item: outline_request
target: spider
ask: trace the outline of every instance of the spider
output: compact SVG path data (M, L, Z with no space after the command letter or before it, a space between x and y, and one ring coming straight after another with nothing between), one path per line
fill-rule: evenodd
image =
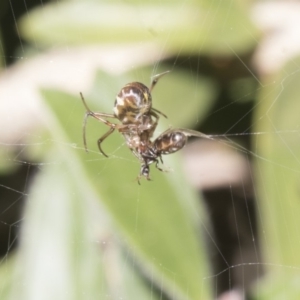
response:
M147 130L149 136L151 137L158 123L159 115L161 115L167 118L167 116L158 110L152 107L152 98L151 93L160 78L170 71L165 72L154 76L151 83L150 88L139 82L134 82L126 84L117 95L115 101L113 110L114 114L111 114L99 112L92 112L87 105L81 92L80 95L86 110L86 112L83 124L83 137L85 150L87 151L86 134L86 128L87 118L91 116L109 126L110 128L104 135L99 138L97 142L99 150L104 156L108 157L103 151L100 144L111 134L113 133L115 129L122 133L134 132L137 134ZM116 124L107 120L107 118L117 118L122 124Z
M83 137L85 150L87 151L86 137L85 133L87 118L91 116L111 127L103 136L99 138L97 142L100 152L107 157L101 147L101 143L116 129L124 136L127 146L140 161L141 165L140 172L137 178L138 183L140 184L140 178L143 177L150 181L150 170L149 165L155 163L156 168L163 172L164 170L158 166L159 162L163 163L162 159L162 155L172 154L182 149L186 144L189 136L203 137L211 139L211 137L202 133L193 130L185 129L168 129L160 135L152 142L151 139L158 123L159 118L159 114L166 117L163 113L152 107L152 100L151 93L158 80L169 71L153 76L150 88L139 82L135 82L125 85L116 97L114 108L114 114L109 114L91 111L86 104L82 94L80 93L86 112L83 124ZM106 118L116 118L120 120L121 124L110 123Z

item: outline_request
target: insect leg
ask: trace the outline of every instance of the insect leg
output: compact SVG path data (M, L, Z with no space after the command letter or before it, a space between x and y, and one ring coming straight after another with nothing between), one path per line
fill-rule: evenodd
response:
M167 171L163 169L158 166L159 162L160 161L156 160L155 166L158 170L162 172L166 172ZM162 160L160 156L161 162Z

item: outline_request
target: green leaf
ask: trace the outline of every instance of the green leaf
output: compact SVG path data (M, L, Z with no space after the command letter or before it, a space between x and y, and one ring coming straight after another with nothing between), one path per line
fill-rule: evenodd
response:
M258 299L262 300L269 299L275 300L288 299L298 299L300 294L300 288L299 281L300 283L299 271L297 267L295 268L291 266L273 265L268 267L269 274L255 285L255 289L253 289L254 299ZM277 272L279 268L282 271ZM274 272L274 274L271 273Z
M13 271L15 267L16 258L14 254L9 257L6 256L1 259L0 264L0 279L1 277L0 286L0 295L1 299L5 300L8 299L11 288L13 281Z
M89 190L96 195L116 225L123 242L137 261L143 273L172 298L193 299L209 299L210 289L209 284L202 280L209 275L205 248L199 239L199 221L206 222L203 209L197 203L197 196L189 187L182 175L178 160L179 154L165 160L176 170L172 173L162 173L152 168L152 182L143 181L140 187L135 180L139 170L139 163L125 146L122 137L116 133L112 134L103 144L103 148L110 157L106 158L101 155L96 146L96 140L108 129L105 125L94 120L88 120L88 142L89 154L85 153L82 144L82 130L81 125L84 109L79 97L75 97L56 91L47 90L42 92L47 102L54 112L56 120L50 123L50 129L53 136L53 147L59 148L56 158L52 163L64 163L59 173L71 174L77 179L76 184L78 190ZM105 111L105 104L103 99L98 106L98 111ZM70 190L59 193L66 197L70 194ZM113 78L106 86L113 87ZM90 104L88 96L85 101ZM60 199L60 203L67 200ZM117 86L113 90L118 91ZM85 220L80 223L85 224ZM111 99L107 100L112 103Z
M69 153L69 157L65 157L68 151L62 147L54 147L47 157L47 161L31 188L24 216L24 222L21 237L21 244L12 268L3 264L0 271L7 279L1 282L2 299L103 299L107 297L132 299L136 297L140 299L156 299L144 282L138 277L126 255L122 253L118 242L114 236L109 219L104 215L88 187L84 177L80 171L80 164L76 163L76 156Z
M144 42L156 44L167 53L177 54L198 54L199 52L211 54L233 55L237 53L248 51L257 44L258 32L251 23L246 9L237 1L190 1L183 4L182 1L164 2L159 1L152 3L141 1L128 2L112 1L77 1L55 2L33 10L29 15L22 18L19 23L22 36L27 39L48 46L60 44L65 45L93 43L111 43L115 44L128 43L139 43Z
M74 184L72 172L66 172L69 161L59 160L60 154L57 149L49 153L47 161L35 181L30 191L24 216L24 221L21 239L20 251L18 253L14 280L12 284L11 299L81 299L85 297L89 298L104 297L107 293L103 269L98 249L101 245L101 237L106 232L100 232L100 241L93 240L95 224L96 209L92 210L89 198L85 199L86 195L91 197L90 193L85 194L84 190ZM101 230L104 231L104 225Z
M298 254L300 252L299 233L300 223L299 219L300 209L299 177L300 169L299 159L300 155L299 130L300 92L299 80L300 76L297 64L300 58L294 60L283 68L281 73L271 81L275 85L266 85L258 100L258 111L256 112L255 131L268 133L263 135L257 135L255 139L255 145L257 149L256 171L259 196L260 231L267 272L267 279L255 293L258 299L297 299L292 295L299 294L299 287L294 284L300 280L298 269L300 258ZM287 281L288 277L291 283L289 288L283 283Z

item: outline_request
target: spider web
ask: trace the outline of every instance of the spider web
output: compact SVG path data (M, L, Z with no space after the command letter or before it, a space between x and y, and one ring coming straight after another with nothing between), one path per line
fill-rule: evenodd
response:
M37 42L27 46L21 36L21 28L17 20L32 9L27 2L17 4L10 0L2 24L3 42L14 27L15 48L10 48L1 42L3 68L0 83L3 96L1 122L1 196L0 209L1 241L1 273L4 280L0 292L2 299L17 297L19 290L20 273L32 270L32 276L21 280L23 286L29 287L25 295L39 295L34 286L46 288L50 281L57 290L49 299L66 292L69 298L84 298L85 292L94 299L138 299L135 295L146 295L150 299L193 299L193 279L183 292L176 287L182 275L162 262L160 271L155 255L151 259L140 249L135 236L144 230L146 216L143 211L145 204L152 202L147 189L158 190L166 184L179 197L180 206L200 227L208 262L202 273L201 287L212 287L212 297L220 299L244 299L247 294L269 297L298 295L298 289L290 289L288 282L296 282L299 275L298 252L298 222L297 183L299 179L299 159L298 155L299 123L295 117L299 69L297 23L297 3L276 3L255 4L251 9L253 22L264 34L263 38L250 35L255 47L250 54L241 52L228 43L224 45L229 54L217 58L206 55L185 55L185 43L173 58L166 54L175 32L170 29L163 45L152 45L146 41L139 44L119 47L89 45L75 48L68 40L43 52ZM167 69L172 73L161 80L153 93L155 108L161 109L156 101L176 81L176 73L186 72L192 82L191 99L201 98L200 80L206 77L213 78L219 91L214 91L211 102L185 120L187 126L213 136L213 140L190 139L189 145L180 153L164 158L164 165L168 172L158 173L152 165L151 172L152 182L143 181L140 187L134 180L140 164L130 153L121 135L115 133L104 142L110 158L106 159L98 153L95 142L106 129L104 124L88 121L88 155L84 153L80 132L75 132L73 141L58 128L57 121L45 108L38 87L45 99L67 98L68 109L63 111L64 123L71 128L80 128L84 109L80 101L74 101L80 91L88 95L89 106L98 110L99 97L106 99L99 110L110 114L118 88L133 79L148 84L150 77ZM119 215L107 214L107 202L98 200L97 190L92 185L104 178L113 178L116 191L121 185L123 190L115 193L133 195L135 212L131 217L132 233L125 238L126 229L116 216L126 215L126 205L120 201L114 204ZM51 241L61 242L70 236L79 237L71 242L78 253L73 257L69 249L58 249ZM160 121L156 136L171 126L176 128L178 120L162 109L169 119ZM186 187L180 187L181 181L199 191L199 204L186 199ZM78 162L79 157L88 165L97 168L88 180ZM202 18L212 30L218 21L216 13ZM163 195L160 199L160 212L167 217L171 214ZM44 265L36 265L35 261L47 261L47 284L36 275L45 272ZM180 106L184 115L184 100L174 98L175 117ZM79 274L75 272L83 256L90 259L84 260L86 272ZM65 275L73 272L78 275L78 288L72 288L73 281ZM142 27L147 27L140 6L136 11ZM17 257L15 264L28 264L23 268L11 267L13 254ZM54 137L44 133L45 123L51 131L60 133ZM182 1L178 14L191 2ZM84 181L83 188L74 186L73 181ZM179 175L182 166L189 183ZM268 289L268 279L276 286L273 290ZM151 65L150 70L144 71L139 68L144 65ZM157 228L149 216L149 227ZM205 42L201 42L199 48L205 52ZM176 237L176 232L169 231L169 238ZM160 14L168 16L167 10L162 9ZM103 199L109 193L104 186ZM117 173L118 166L128 166ZM3 27L9 19L11 27ZM187 255L192 255L192 250L186 249ZM228 17L233 8L228 6ZM86 284L86 273L91 280ZM118 182L126 176L127 182ZM230 23L225 17L224 26ZM195 40L193 48L199 47ZM35 5L47 6L42 2ZM49 195L43 193L49 189Z

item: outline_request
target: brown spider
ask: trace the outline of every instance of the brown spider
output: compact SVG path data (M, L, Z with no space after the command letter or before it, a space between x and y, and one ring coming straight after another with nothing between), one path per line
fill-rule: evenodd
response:
M85 133L87 118L91 116L109 126L111 128L101 137L97 141L100 152L107 157L107 156L102 150L101 143L116 129L123 135L129 148L140 161L141 165L139 176L137 178L139 184L142 176L150 180L149 171L149 165L155 163L156 168L163 171L158 165L159 161L163 164L162 156L176 152L183 148L186 144L189 136L193 136L210 139L211 137L199 132L187 129L168 129L160 135L152 142L151 139L158 123L159 118L158 114L165 115L152 107L152 101L151 92L158 81L162 76L169 72L169 71L153 76L150 88L141 83L137 82L130 83L125 86L116 97L114 109L114 114L109 114L91 111L86 104L82 94L80 93L83 103L87 111L86 112L83 124L83 134L84 146L87 152L86 137ZM110 123L106 118L116 118L120 120L121 124Z
M151 83L150 88L141 83L137 82L129 83L123 87L117 96L114 105L114 114L111 114L99 112L92 112L87 105L81 92L80 95L86 110L86 112L83 124L83 137L85 150L87 151L86 134L85 135L87 119L90 116L108 125L110 128L103 136L99 138L97 142L99 150L104 156L109 157L102 151L101 144L116 128L121 133L136 132L137 134L146 130L152 135L157 125L159 118L159 114L166 117L163 113L152 107L152 98L151 93L158 80L169 71L154 76ZM121 121L121 124L110 123L106 118L115 118Z

